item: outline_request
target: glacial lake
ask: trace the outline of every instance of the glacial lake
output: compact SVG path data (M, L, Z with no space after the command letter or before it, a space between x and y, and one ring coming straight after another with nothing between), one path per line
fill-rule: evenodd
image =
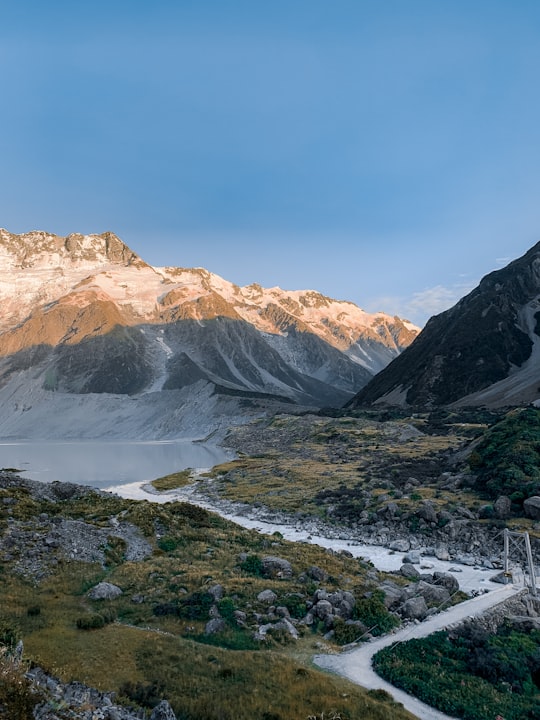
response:
M91 486L101 489L137 482L147 481L187 468L208 468L225 461L229 457L224 449L210 444L188 441L149 441L143 442L131 441L24 441L16 442L0 440L0 468L17 468L24 477L44 482L62 481Z

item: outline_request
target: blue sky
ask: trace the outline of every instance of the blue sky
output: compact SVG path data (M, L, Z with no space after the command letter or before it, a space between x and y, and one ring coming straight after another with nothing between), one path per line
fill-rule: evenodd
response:
M39 228L59 234L113 231L152 265L203 266L239 284L257 283L289 289L312 288L337 298L351 300L368 310L394 312L420 323L455 302L485 274L520 255L540 239L540 4L535 0L324 0L241 0L38 2L5 0L0 12L0 225L15 233Z

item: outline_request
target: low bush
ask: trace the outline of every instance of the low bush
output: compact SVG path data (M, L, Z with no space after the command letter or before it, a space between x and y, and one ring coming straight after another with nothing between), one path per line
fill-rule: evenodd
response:
M103 628L106 625L116 620L117 615L115 610L111 608L103 608L100 613L89 613L78 618L77 617L76 624L77 628L81 630L90 630Z
M247 557L240 565L241 569L250 574L258 577L262 577L263 573L263 566L261 558L257 554L252 554Z
M397 617L389 613L383 601L384 595L381 591L376 591L368 598L363 598L357 601L353 611L353 619L362 621L369 630L373 636L377 636L390 632L393 628L398 626L400 622Z

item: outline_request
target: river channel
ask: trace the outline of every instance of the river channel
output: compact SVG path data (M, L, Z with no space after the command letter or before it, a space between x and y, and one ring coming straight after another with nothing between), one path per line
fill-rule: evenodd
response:
M202 442L182 441L163 442L89 441L39 442L21 442L0 441L0 468L17 468L24 477L44 482L62 481L91 486L116 493L126 498L145 499L154 502L166 502L176 500L188 501L211 510L240 525L270 535L278 531L287 540L312 543L335 550L346 550L373 563L380 570L397 572L402 563L403 553L394 552L384 547L358 542L346 532L327 534L315 524L261 520L250 508L229 506L210 501L197 493L196 484L168 493L157 493L147 484L152 480L185 468L209 468L230 458L232 454L217 446ZM441 561L434 557L423 557L421 565L426 572L438 570L455 572L461 588L466 591L493 589L497 586L489 580L495 574L477 566L473 567Z

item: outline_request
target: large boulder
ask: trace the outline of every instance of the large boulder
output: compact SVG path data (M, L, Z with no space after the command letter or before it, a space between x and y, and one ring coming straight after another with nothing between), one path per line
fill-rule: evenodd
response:
M450 574L445 572L435 571L433 574L433 584L441 586L447 589L450 594L452 594L458 590L459 590L459 584L456 578Z
M540 496L533 496L524 500L523 505L524 511L526 516L534 520L540 520Z
M410 542L407 540L402 539L391 542L390 546L390 550L400 552L408 552L410 549Z
M262 558L262 573L264 577L271 578L290 578L293 574L292 567L289 561L285 559L273 556L266 556Z
M277 594L269 588L260 592L257 596L257 600L262 603L265 603L269 605L273 604L277 598Z
M403 618L415 620L421 620L426 617L428 610L426 602L424 598L421 596L411 598L404 603L403 604L399 611Z
M498 519L506 519L510 517L511 513L511 501L509 497L505 496L499 496L494 504L494 508L495 514Z
M355 597L349 592L340 590L328 594L327 601L330 602L336 615L345 619L349 619L352 615L353 608L355 604Z
M400 569L400 574L404 577L408 579L414 580L418 578L420 574L417 570L412 563L404 563Z
M319 600L312 609L314 615L322 620L326 619L330 615L334 614L334 609L331 603L327 600Z
M306 571L306 575L312 579L318 581L325 582L329 576L327 572L321 568L317 566L312 566Z
M440 605L446 602L450 599L450 592L444 587L430 584L423 581L420 581L417 586L417 592L427 601L425 602L431 605Z
M289 619L284 618L275 624L274 627L277 630L283 630L291 637L298 640L299 634L296 629Z
M210 635L215 634L221 632L225 629L226 625L225 621L221 618L212 618L205 626L205 635Z
M421 518L430 523L437 523L438 517L437 512L434 507L432 503L428 501L424 501L421 505L416 512L416 515Z
M218 602L218 601L222 599L224 595L224 589L222 585L217 584L208 588L207 592L213 597L214 601Z
M395 583L391 581L386 581L379 585L377 589L382 591L384 594L383 603L387 609L394 607L400 603L403 589Z
M117 586L111 583L105 582L101 582L92 588L88 593L88 597L93 600L110 600L122 595L123 591Z
M450 555L449 551L447 547L443 545L439 546L435 549L435 556L438 560L445 561L449 561L450 559Z

